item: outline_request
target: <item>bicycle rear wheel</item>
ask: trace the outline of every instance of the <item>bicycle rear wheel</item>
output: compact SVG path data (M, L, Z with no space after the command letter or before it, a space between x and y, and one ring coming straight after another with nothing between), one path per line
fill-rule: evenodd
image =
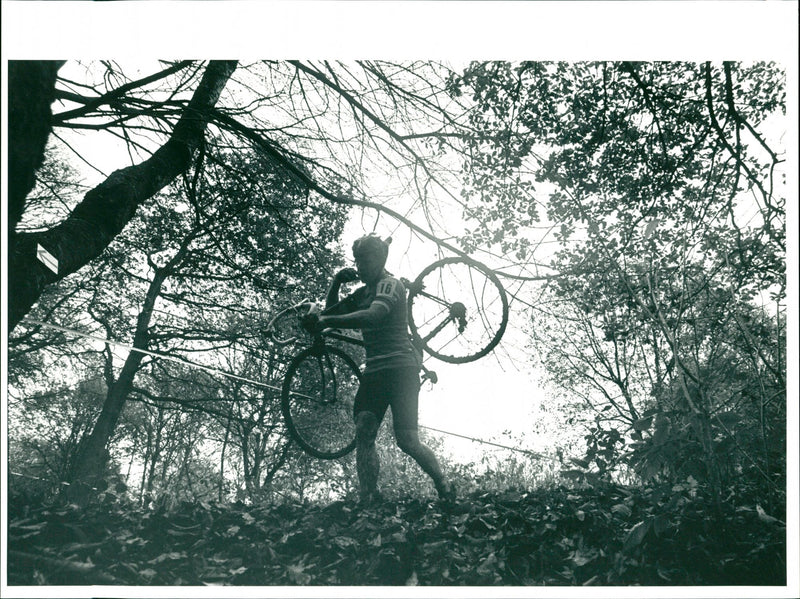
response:
M498 344L506 328L508 320L508 301L504 288L495 274L486 267L474 261L459 257L450 257L435 262L424 269L410 286L408 298L408 318L413 340L432 356L449 363L463 363L475 360L486 355Z
M283 382L281 407L289 434L307 453L322 459L334 459L346 455L355 448L355 426L353 418L353 405L360 379L360 370L354 361L343 351L337 348L324 346L307 348L295 356L289 365Z

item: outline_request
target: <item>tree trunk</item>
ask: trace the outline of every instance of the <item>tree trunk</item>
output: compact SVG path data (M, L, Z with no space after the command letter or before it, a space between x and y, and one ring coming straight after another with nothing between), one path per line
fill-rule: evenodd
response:
M52 130L52 115L51 106L55 98L55 84L58 71L65 61L27 61L13 60L8 62L8 147L9 151L8 172L8 206L7 223L10 247L12 243L15 231L24 211L25 199L35 185L35 172L41 165L44 159L46 143Z
M140 506L145 506L146 487L148 470L148 466L153 447L153 434L152 427L148 426L146 431L147 437L144 454L143 463L142 476L140 484L139 495L138 501Z
M193 154L202 141L211 112L236 65L236 61L211 61L208 66L199 85L175 127L169 140L144 162L115 171L102 183L88 192L67 219L55 227L43 232L20 234L9 238L8 299L8 321L11 330L25 316L47 286L78 270L98 256L133 217L139 205L159 191L177 176L189 168ZM19 194L25 189L24 182L32 179L43 155L43 148L37 165L36 160L15 158L16 148L10 143L10 163L15 166ZM37 245L40 245L58 260L58 273L53 272L37 259ZM12 113L8 116L14 128L26 130L25 123L16 124L17 115Z
M104 479L108 456L107 445L113 433L145 354L137 351L130 351L118 378L110 387L100 415L91 433L83 444L75 463L67 493L69 500L80 505L85 504ZM186 243L168 265L156 271L145 298L144 304L139 314L132 347L146 350L149 343L149 327L155 303L160 294L163 284L171 270L184 257L187 247Z
M160 408L156 408L157 418L155 425L155 438L153 442L153 446L149 456L149 463L145 461L145 467L144 474L147 479L144 496L153 498L153 489L156 478L156 468L162 451L161 444L164 425L163 422L163 412Z
M118 419L131 388L135 376L144 355L138 352L131 352L118 379L109 390L103 409L91 433L82 445L74 465L70 478L70 485L67 490L67 496L70 501L83 506L93 494L102 489L108 457L106 446L113 433Z
M220 477L218 489L218 500L221 504L223 500L224 483L225 463L226 451L230 435L230 429L231 425L230 420L230 408L229 413L225 428L225 434L222 446L220 460Z

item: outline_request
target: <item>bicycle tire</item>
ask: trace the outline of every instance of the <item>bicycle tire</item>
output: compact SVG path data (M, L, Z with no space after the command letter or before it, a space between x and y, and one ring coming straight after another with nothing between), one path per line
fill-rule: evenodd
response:
M414 343L430 355L445 362L457 364L474 361L486 355L497 346L507 327L509 310L506 292L498 278L490 269L476 261L460 257L448 257L435 262L424 269L410 285L407 304L409 329Z
M307 348L296 355L289 364L283 380L281 406L286 426L290 436L305 451L315 457L323 459L335 459L348 454L355 448L355 424L353 418L353 403L361 375L359 367L348 354L336 347L325 346Z

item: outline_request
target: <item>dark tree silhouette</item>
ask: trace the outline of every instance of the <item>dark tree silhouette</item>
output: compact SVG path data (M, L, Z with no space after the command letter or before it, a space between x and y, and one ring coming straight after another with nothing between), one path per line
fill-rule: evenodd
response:
M115 171L102 183L88 192L65 221L46 231L9 235L9 325L13 329L37 300L46 286L78 270L100 254L129 221L140 204L152 196L190 166L194 152L203 139L212 109L237 64L230 61L211 61L191 99L185 107L167 142L142 163ZM16 74L9 81L11 137L9 147L10 179L14 181L10 202L9 229L14 230L24 210L24 198L32 187L36 169L43 161L45 145L53 117L49 108L54 97L55 76L59 63L12 62L11 70ZM58 260L58 272L54 272L37 259L37 249L40 245Z

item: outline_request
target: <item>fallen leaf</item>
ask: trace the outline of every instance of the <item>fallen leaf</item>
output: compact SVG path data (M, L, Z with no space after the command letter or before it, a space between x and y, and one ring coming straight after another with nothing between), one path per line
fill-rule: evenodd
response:
M623 551L629 551L642 543L649 529L649 522L641 521L631 528L626 535L623 545Z
M758 515L759 520L766 523L770 524L774 524L778 523L783 524L780 520L772 516L767 514L760 505L756 505L756 511Z
M611 511L616 514L623 515L621 516L627 517L631 516L632 512L630 508L625 504L620 503L612 506Z
M301 564L291 565L286 566L287 573L293 582L300 585L307 585L311 580L311 576L305 572L305 565Z

